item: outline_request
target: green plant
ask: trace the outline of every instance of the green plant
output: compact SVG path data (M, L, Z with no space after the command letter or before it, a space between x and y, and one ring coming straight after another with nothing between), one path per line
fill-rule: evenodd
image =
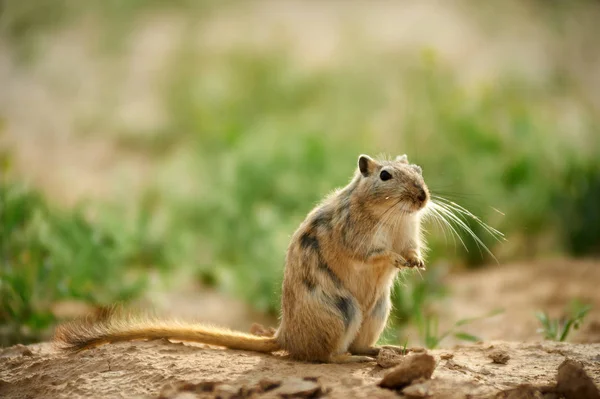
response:
M440 332L438 326L438 317L434 315L428 315L423 321L420 327L422 337L422 341L427 348L433 349L437 348L444 339L451 335L457 339L462 341L475 342L481 341L481 338L468 333L464 331L457 331L459 327L465 326L475 321L495 316L504 311L500 309L497 309L485 315L471 318L462 319L458 321L450 328L444 332Z
M567 249L576 256L595 255L600 255L600 205L600 165L596 157L584 160L571 160L566 169L562 187L556 194L556 207L559 219L563 227L562 232L562 238Z
M0 187L0 323L3 333L1 338L2 344L39 339L56 320L53 307L60 300L74 300L94 305L107 305L117 301L126 301L138 295L146 284L144 278L134 272L132 260L139 259L139 249L123 245L119 235L89 222L80 210L62 211L49 206L40 194L14 182L2 181Z
M443 298L449 293L443 280L448 271L440 265L437 265L420 274L416 274L409 272L401 274L398 282L394 288L392 295L394 328L421 323L425 318L425 310L435 301Z
M405 355L409 352L407 350L408 342L408 338L406 338L403 345L401 355Z
M573 301L567 310L565 316L558 318L551 318L546 312L538 311L535 315L541 324L541 328L537 332L544 334L545 339L563 342L567 339L571 329L578 329L583 322L584 318L591 309L591 305L584 304L578 301Z

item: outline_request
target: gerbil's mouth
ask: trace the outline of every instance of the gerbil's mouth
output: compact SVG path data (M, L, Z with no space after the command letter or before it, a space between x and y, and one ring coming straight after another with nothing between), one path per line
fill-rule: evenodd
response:
M429 199L422 200L418 200L412 197L409 201L405 202L403 206L402 205L403 210L407 213L415 213L423 209L427 206L428 200Z

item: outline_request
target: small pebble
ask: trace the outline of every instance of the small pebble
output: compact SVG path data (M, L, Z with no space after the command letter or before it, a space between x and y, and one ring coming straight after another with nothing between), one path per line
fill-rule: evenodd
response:
M581 398L592 399L600 399L600 392L590 377L586 372L581 363L568 359L560 365L558 369L556 390L567 399L577 399Z
M431 395L431 391L430 387L431 383L429 380L421 383L414 383L407 387L402 390L402 394L410 398L425 398Z
M385 368L389 368L393 367L397 365L402 361L403 357L398 353L394 349L382 348L379 353L377 357L377 363L380 367Z
M238 395L240 389L231 385L225 384L221 384L223 385L218 385L214 391L216 396L217 396L221 398L230 398Z
M293 377L295 378L290 378L283 381L282 385L272 392L284 398L301 397L307 397L307 398L319 396L322 392L322 388L320 384L316 382L312 381L308 381L303 379Z
M425 353L419 353L417 354L413 354L403 357L401 363L385 375L379 385L385 388L399 389L411 384L412 382L421 378L426 379L431 378L436 365L434 357L432 355Z
M258 384L261 390L264 392L274 389L280 386L281 385L281 381L277 380L267 379L261 379Z
M422 347L414 347L410 348L410 351L416 353L421 353L426 352L426 348Z
M489 358L492 359L493 363L502 364L506 364L510 358L510 356L507 351L499 349L496 349L491 351L488 355Z

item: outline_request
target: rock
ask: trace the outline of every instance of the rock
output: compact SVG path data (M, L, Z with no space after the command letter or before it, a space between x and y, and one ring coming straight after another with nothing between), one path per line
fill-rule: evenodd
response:
M495 399L544 399L544 397L540 390L533 386L529 384L523 384L514 388L500 392L495 397Z
M258 384L261 390L264 392L274 389L280 386L281 385L281 381L279 380L264 379L260 380Z
M238 399L247 398L255 398L264 393L257 384L253 386L243 386L239 388L238 394L233 397L234 398Z
M181 391L193 392L197 393L204 392L213 392L216 388L224 383L217 381L204 381L196 384L192 383L185 383L178 389Z
M410 352L418 353L422 353L426 352L426 348L422 347L412 347L411 349L410 347Z
M377 359L377 363L380 367L385 368L389 368L393 367L397 365L401 362L404 357L394 350L387 348L382 348L379 352Z
M489 358L492 359L493 363L500 364L506 364L510 358L510 356L507 351L500 349L496 349L491 351L488 355Z
M304 397L306 398L318 396L323 392L321 385L317 382L299 378L290 378L283 381L282 385L272 392L284 398L300 398Z
M213 392L216 388L222 384L221 382L211 381L205 381L197 384L188 382L184 382L170 383L163 387L159 394L158 399L168 399L175 398L180 396L184 393L192 393L192 394Z
M220 384L222 385L218 385L214 391L216 397L224 399L228 399L238 395L239 391L240 393L240 388L235 387L231 385L225 384Z
M567 399L600 399L600 393L592 380L583 368L582 364L573 360L567 359L558 367L557 384L556 390L563 395Z
M471 369L466 366L463 365L456 362L452 359L450 359L445 362L444 367L451 370L461 371L461 372L465 373L465 371L472 371Z
M426 353L420 353L416 354L413 354L403 357L400 363L384 376L379 386L386 388L399 389L411 384L414 381L420 378L427 379L431 378L432 375L435 368L435 361L434 357Z
M430 390L431 381L426 381L421 383L415 383L403 389L402 393L409 398L423 398L427 397L431 395L431 388Z
M440 356L441 359L444 360L449 360L453 358L454 356L454 354L452 353L442 353Z

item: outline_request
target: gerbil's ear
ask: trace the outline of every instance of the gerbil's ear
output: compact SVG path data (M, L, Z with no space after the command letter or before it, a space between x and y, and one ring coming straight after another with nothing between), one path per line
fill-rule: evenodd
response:
M404 155L400 155L395 158L395 161L398 162L406 164L409 164L408 159L406 154L402 154Z
M377 162L367 155L363 154L359 156L358 161L358 166L360 171L362 175L366 177L370 175L376 168L377 166Z

